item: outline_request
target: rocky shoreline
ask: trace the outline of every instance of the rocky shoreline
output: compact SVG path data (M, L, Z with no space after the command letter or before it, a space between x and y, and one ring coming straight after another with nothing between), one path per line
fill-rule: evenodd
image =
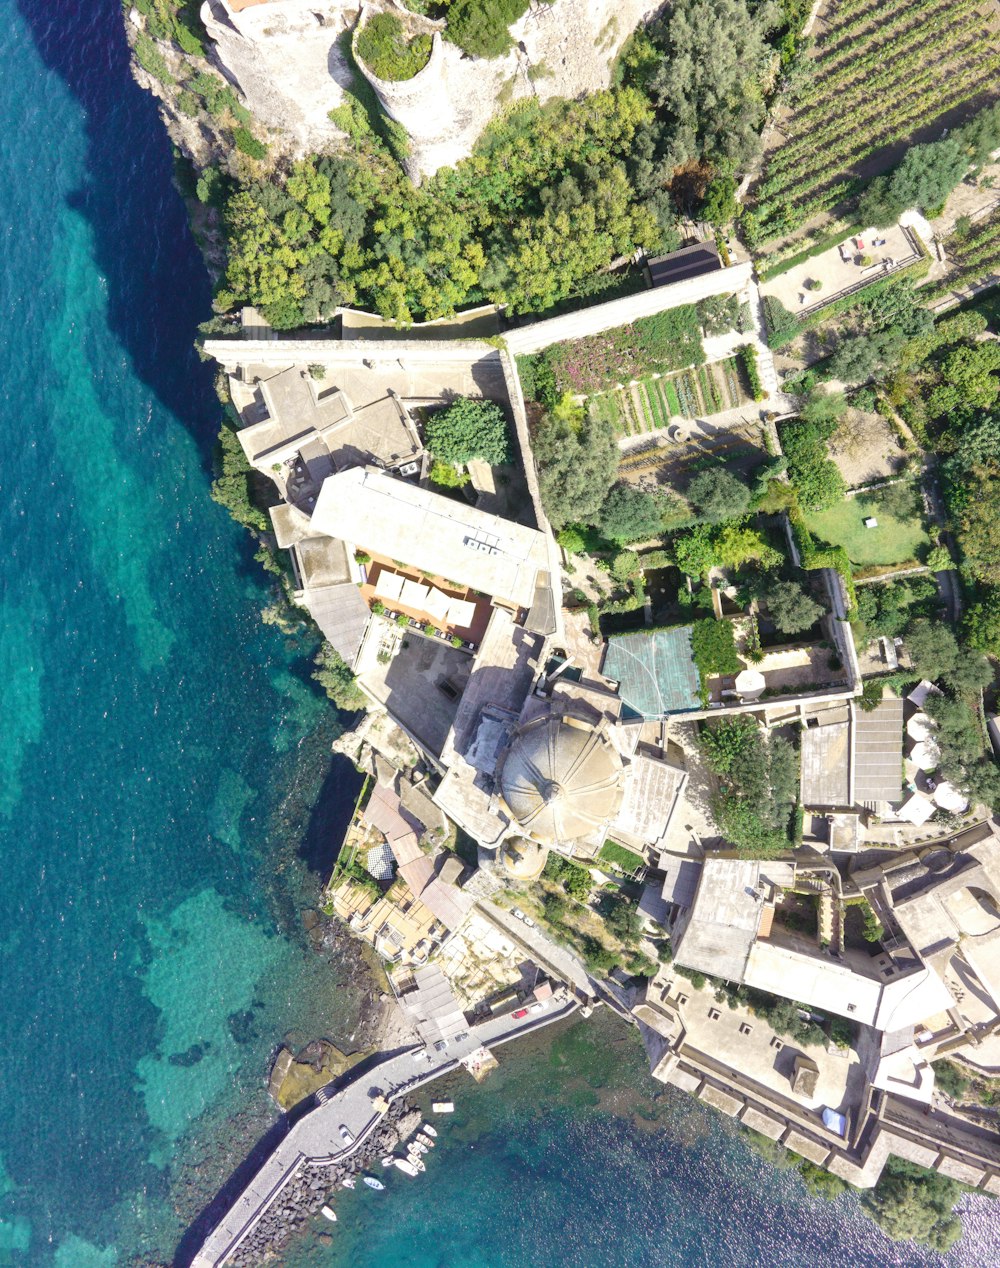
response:
M285 1186L257 1224L229 1260L234 1268L253 1268L263 1262L275 1260L283 1249L342 1187L344 1180L352 1176L358 1179L375 1164L377 1177L384 1170L378 1161L418 1132L423 1120L422 1113L403 1100L393 1104L376 1130L347 1161L325 1165L312 1162L302 1166ZM320 1234L326 1240L329 1234Z

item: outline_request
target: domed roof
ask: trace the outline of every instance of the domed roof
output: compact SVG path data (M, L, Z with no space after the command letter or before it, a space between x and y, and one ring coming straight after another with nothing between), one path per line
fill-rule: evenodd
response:
M500 792L513 817L530 835L542 841L569 842L589 835L616 815L622 800L622 759L604 732L579 721L548 715L533 720L517 733L502 760L499 781Z
M509 875L522 880L532 880L541 875L548 857L547 847L535 841L522 837L509 838L504 844L501 853L502 864Z

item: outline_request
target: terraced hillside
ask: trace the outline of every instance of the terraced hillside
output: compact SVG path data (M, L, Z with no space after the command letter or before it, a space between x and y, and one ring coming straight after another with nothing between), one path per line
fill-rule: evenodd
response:
M1000 93L1000 12L994 0L833 0L817 23L809 61L775 120L777 133L747 203L760 242L787 234L819 214L832 210L896 157L892 147L930 128L937 121L950 122Z

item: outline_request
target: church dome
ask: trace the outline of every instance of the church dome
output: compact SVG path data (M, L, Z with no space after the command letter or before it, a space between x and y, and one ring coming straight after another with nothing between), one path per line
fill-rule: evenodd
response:
M567 843L591 835L615 816L621 803L623 766L621 758L603 730L575 720L548 715L532 721L518 731L502 760L498 788L512 816L527 833L543 842Z

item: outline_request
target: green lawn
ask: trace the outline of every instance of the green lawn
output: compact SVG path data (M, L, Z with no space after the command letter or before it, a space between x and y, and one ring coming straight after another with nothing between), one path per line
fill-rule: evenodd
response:
M848 498L828 511L806 513L806 524L814 536L833 545L842 545L853 563L860 566L897 564L917 559L930 544L919 514L915 513L904 518L898 518L887 509L884 500L889 491L878 490ZM862 521L873 516L878 522L877 527L867 529Z

